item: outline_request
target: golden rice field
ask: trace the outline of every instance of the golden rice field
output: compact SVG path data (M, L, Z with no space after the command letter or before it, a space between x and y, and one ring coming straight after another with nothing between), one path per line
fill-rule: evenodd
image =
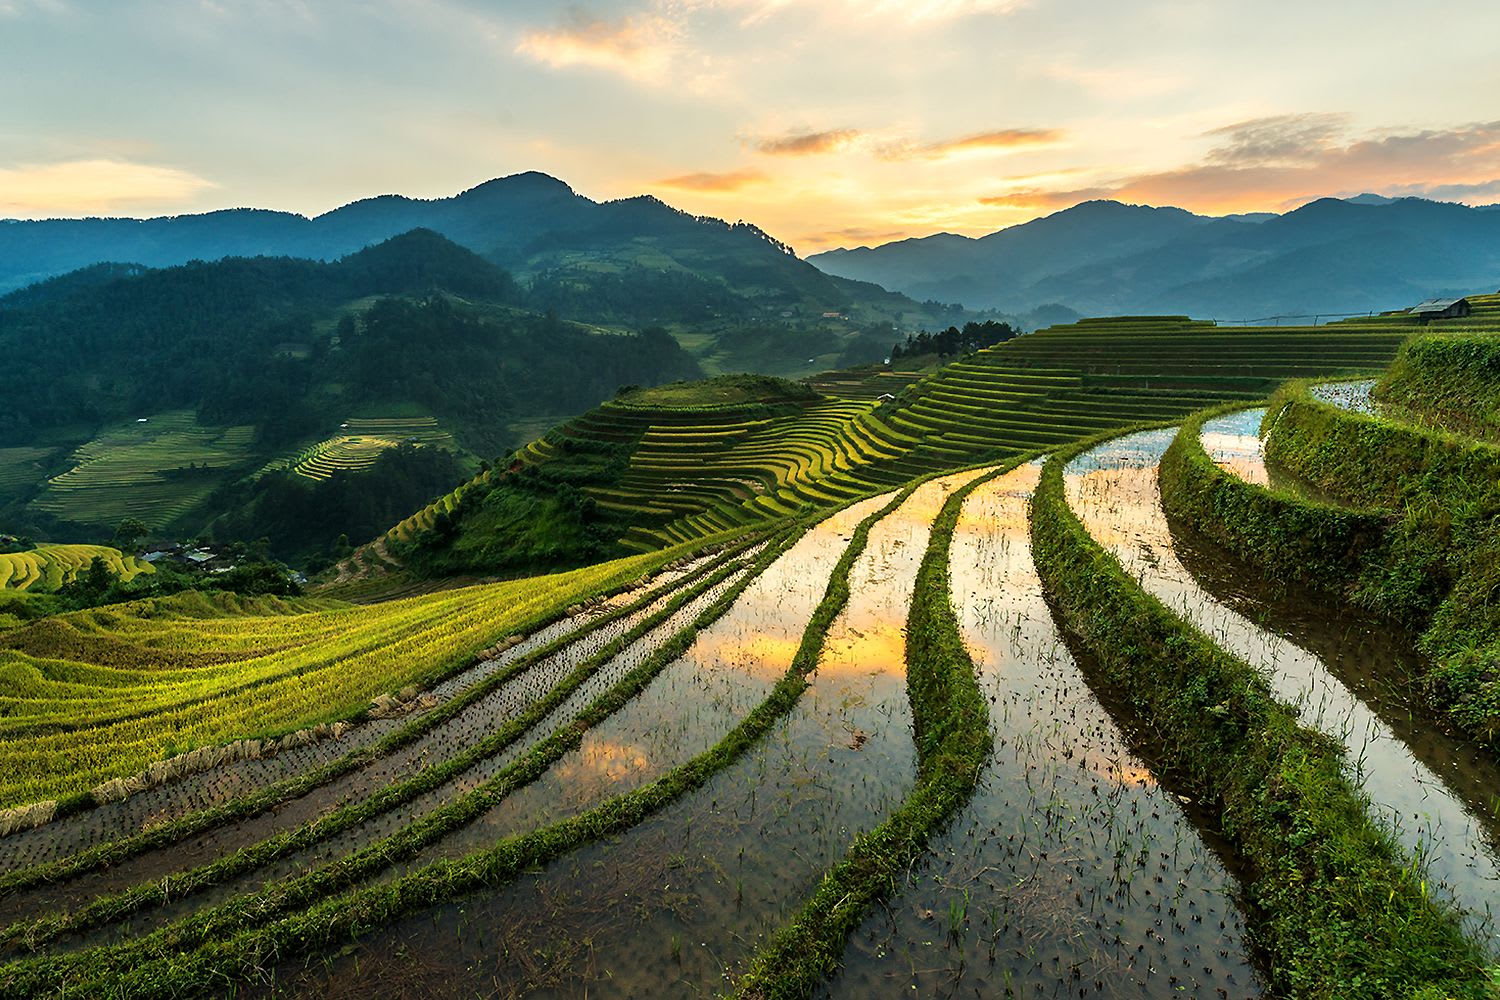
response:
M74 580L78 573L87 568L95 557L102 558L113 573L123 581L128 581L143 573L154 573L154 567L133 556L124 555L117 549L107 546L83 544L54 544L41 546L25 552L0 555L0 589L48 592L55 591Z
M438 679L511 632L528 629L564 607L629 580L666 561L659 552L544 577L451 590L367 607L265 599L247 602L189 594L57 616L0 636L0 807L63 796L140 769L171 754L237 738L285 732L348 716L379 694Z
M435 418L426 416L402 418L348 418L340 428L341 432L304 449L292 456L275 460L263 468L262 472L287 469L298 475L317 481L325 480L337 472L357 472L369 468L382 452L408 442L419 445L451 445L453 437L439 426Z

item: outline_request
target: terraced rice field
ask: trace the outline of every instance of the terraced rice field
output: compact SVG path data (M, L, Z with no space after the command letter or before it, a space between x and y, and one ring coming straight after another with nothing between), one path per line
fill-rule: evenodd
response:
M115 576L127 582L140 574L154 572L154 567L109 546L81 544L42 545L22 553L0 554L0 589L52 592L73 581L79 572L87 568L95 557L102 558Z
M70 469L50 479L42 493L32 503L32 508L68 521L112 526L125 517L135 517L153 528L162 528L200 504L220 481L218 473L251 460L254 427L202 427L190 411L175 411L158 414L110 429L73 452Z
M283 733L338 719L383 693L413 684L434 683L513 630L530 627L568 605L665 561L657 554L537 579L472 587L365 608L304 601L240 601L189 595L55 617L0 636L6 686L2 696L0 808L83 793L103 782L132 775L158 759L233 739Z
M1124 317L1055 327L1008 341L927 375L873 370L819 375L808 381L830 400L773 418L728 408L711 411L605 405L554 430L517 453L522 462L567 461L566 444L624 446L631 450L630 471L615 484L590 489L602 506L631 520L623 542L642 550L680 543L898 485L914 477L979 461L1016 457L1136 422L1174 420L1212 403L1264 398L1283 378L1371 374L1385 367L1414 326L1407 318L1387 317L1318 327L1224 328L1179 317ZM398 530L409 535L416 522Z
M788 953L787 977L806 975L827 995L1256 995L1282 986L1251 938L1265 913L1243 907L1241 841L1177 774L1157 771L1142 710L1099 682L1096 666L1056 620L1034 562L1028 519L1040 463L981 468L858 501L810 527L752 534L566 616L528 580L362 609L287 607L279 614L154 618L110 612L64 618L79 656L129 648L175 650L172 672L254 674L255 652L280 642L265 662L301 662L330 642L371 648L320 660L363 681L361 699L413 678L375 665L392 659L388 628L405 628L417 648L463 649L394 706L340 729L194 768L0 838L0 980L10 996L220 994L231 981L276 996L687 996L730 989L763 996ZM1324 651L1348 637L1321 620L1322 644L1303 649L1232 612L1173 557L1174 541L1149 486L1166 430L1108 442L1068 465L1068 500L1120 566L1231 650L1254 660L1276 693L1349 748L1348 767L1370 794L1375 817L1424 817L1394 829L1402 855L1388 864L1431 878L1433 912L1463 905L1468 933L1487 942L1492 823L1465 798L1492 777L1481 760L1441 763L1339 679L1364 661ZM948 821L932 820L881 892L887 902L847 913L815 945L789 930L815 918L821 886L932 789L933 692L911 678L932 676L908 639L927 564L945 565L956 648L967 649L987 717L975 718L992 749ZM97 739L128 714L160 719L173 705L111 697L42 739ZM1212 425L1205 438L1256 474L1241 418ZM32 735L64 720L34 713L7 723ZM600 589L603 571L552 587ZM609 569L610 580L639 574L645 557ZM233 726L233 698L214 691L214 706ZM43 794L36 783L8 790L16 804ZM262 705L278 681L269 670L255 697ZM496 636L528 633L495 652ZM176 687L150 697L182 704Z
M5 834L0 835L0 990L7 996L968 996L1491 996L1500 947L1491 915L1500 891L1499 763L1409 697L1410 645L1331 600L1268 587L1167 516L1158 471L1179 419L1225 397L1247 405L1205 421L1200 439L1210 458L1264 495L1288 481L1263 456L1256 372L1185 372L1176 386L1112 382L1135 374L980 356L915 385L901 407L825 398L791 410L597 411L534 445L525 461L549 461L568 434L630 444L628 477L600 502L639 506L678 547L564 575L475 587L361 608L317 602L121 607L69 615L6 634L0 738ZM1370 371L1384 345L1305 363L1278 339L1286 367ZM173 752L224 744L145 772ZM1359 384L1323 395L1357 404ZM292 737L228 743L267 730Z
M350 418L341 425L341 432L315 444L288 458L278 459L267 465L262 471L289 469L296 474L317 481L323 480L338 472L357 472L369 468L382 452L408 442L420 445L448 445L452 443L452 436L440 427L434 417L413 417L409 418Z
M41 478L42 462L52 455L54 449L33 447L8 447L0 449L0 491L8 491L29 486Z

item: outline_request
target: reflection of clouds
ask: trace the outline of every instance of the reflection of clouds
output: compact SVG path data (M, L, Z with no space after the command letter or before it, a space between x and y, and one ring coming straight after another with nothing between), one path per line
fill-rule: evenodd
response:
M818 664L818 673L826 678L854 674L886 673L905 675L905 639L904 622L891 619L871 623L863 622L858 629L847 626L831 631Z
M860 502L819 522L758 577L721 618L698 635L688 655L707 670L724 666L759 678L778 679L790 665L808 621L824 593L830 573L845 548L854 528L868 515L890 501L889 494Z
M1077 475L1069 474L1067 481L1069 503L1096 542L1116 552L1118 558L1138 556L1136 546L1169 543L1171 539L1154 530L1164 526L1143 513L1135 499L1155 495L1156 474L1154 468L1131 465L1126 467L1090 470Z
M617 782L633 774L646 772L650 766L650 759L644 747L634 743L613 741L591 733L579 748L553 767L553 776L557 782L565 786L574 786L584 782Z
M878 674L905 676L905 627L918 567L924 555L933 519L953 492L983 473L981 469L946 476L921 485L902 505L871 528L866 549L851 571L852 590L849 602L829 632L819 662L819 675L826 678Z
M755 675L780 676L790 664L800 642L800 634L796 637L758 633L725 635L711 634L701 633L691 655L701 662L713 662L748 669Z
M1258 486L1269 487L1270 483L1265 464L1264 444L1257 433L1265 408L1255 408L1226 415L1204 422L1200 436L1201 445L1215 463L1245 481Z

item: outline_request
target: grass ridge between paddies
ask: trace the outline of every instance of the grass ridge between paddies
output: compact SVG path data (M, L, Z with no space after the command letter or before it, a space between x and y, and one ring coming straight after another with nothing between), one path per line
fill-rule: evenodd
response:
M1463 936L1456 917L1427 893L1420 870L1409 865L1367 813L1365 800L1345 775L1343 750L1330 739L1299 725L1294 711L1273 698L1263 677L1250 665L1220 648L1140 587L1092 537L1068 505L1062 468L1073 457L1112 434L1059 451L1047 462L1033 503L1032 536L1037 567L1060 622L1093 656L1084 666L1091 683L1112 686L1139 709L1140 723L1157 735L1143 755L1152 769L1221 815L1221 829L1240 864L1253 935L1267 956L1271 990L1299 997L1491 997L1495 988L1478 945Z

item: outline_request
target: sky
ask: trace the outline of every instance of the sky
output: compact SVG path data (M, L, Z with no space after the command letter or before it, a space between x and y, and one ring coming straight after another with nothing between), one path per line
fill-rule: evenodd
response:
M521 0L0 0L0 218L176 214L247 205L315 214L383 192L438 198L526 169L550 173L596 201L648 193L693 213L753 222L803 253L946 232L977 236L1094 198L1183 207L1204 214L1287 210L1318 196L1370 193L1500 203L1500 3L1446 0L1417 5L1399 0L1190 0L601 0L574 4Z

